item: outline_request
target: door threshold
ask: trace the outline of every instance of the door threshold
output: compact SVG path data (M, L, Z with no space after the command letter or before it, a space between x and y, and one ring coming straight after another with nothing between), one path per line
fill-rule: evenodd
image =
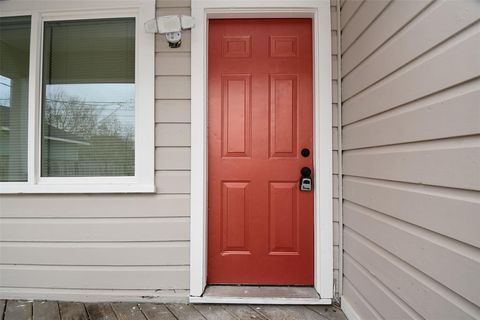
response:
M214 285L209 287L208 285L201 297L190 296L190 303L221 304L260 304L283 305L331 305L332 299L322 299L313 287L300 287L278 286L216 286Z

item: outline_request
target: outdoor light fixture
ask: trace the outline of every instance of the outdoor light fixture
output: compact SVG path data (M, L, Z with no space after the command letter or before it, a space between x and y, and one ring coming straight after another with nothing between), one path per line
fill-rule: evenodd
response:
M181 44L182 30L187 30L195 27L194 18L190 16L180 15L171 15L169 16L163 16L155 18L150 20L145 23L145 31L151 33L158 33L165 34L167 40L170 48L178 48Z

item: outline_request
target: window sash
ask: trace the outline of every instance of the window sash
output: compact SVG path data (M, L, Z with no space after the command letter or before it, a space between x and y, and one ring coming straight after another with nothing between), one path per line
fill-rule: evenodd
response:
M129 1L115 2L104 0L96 2L99 8L88 7L80 1L73 3L63 3L64 11L59 11L58 2L54 1L44 2L35 11L20 2L15 10L3 10L0 2L0 16L31 16L30 65L29 72L28 115L28 180L24 182L0 182L0 194L5 193L120 193L128 192L138 193L149 193L155 191L154 180L154 35L145 33L143 26L144 22L155 17L155 0L142 0L140 4L136 1ZM41 170L41 83L43 52L43 27L45 21L57 21L91 19L107 19L110 18L135 18L135 175L122 177L41 177Z
M134 120L135 108L139 105L134 101L135 85L135 18L115 18L111 19L99 19L56 21L44 22L42 84L42 116L41 177L65 177L134 176L134 135L135 131Z
M1 17L0 29L0 41L5 41L6 45L0 44L0 72L1 78L0 91L7 94L0 96L0 138L0 152L2 158L0 162L0 182L23 182L27 180L28 168L27 160L28 140L28 91L30 46L31 16Z

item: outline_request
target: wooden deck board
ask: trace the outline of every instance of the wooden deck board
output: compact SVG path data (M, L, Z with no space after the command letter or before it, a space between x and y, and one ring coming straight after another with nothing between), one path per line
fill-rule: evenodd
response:
M144 314L148 320L176 320L175 316L169 311L165 305L159 304L152 304L146 303L148 304L139 304L140 307Z
M266 318L262 315L254 310L251 306L245 305L224 305L225 310L226 310L237 318L241 320L250 320L254 319L265 320Z
M5 300L0 300L0 320L4 320L4 315L6 303Z
M194 305L194 308L198 311L208 320L233 320L237 319L234 316L224 309L222 305L212 304L197 304L199 305Z
M324 317L310 309L309 309L304 306L299 306L295 305L289 306L283 306L266 305L262 306L255 306L254 309L269 319L282 320L328 320Z
M117 318L113 309L111 305L107 303L89 303L84 305L87 311L90 320L117 320Z
M87 312L83 303L71 302L59 302L59 306L61 318L63 320L88 320L88 317ZM9 320L8 318L5 320Z
M59 307L57 302L49 301L34 301L33 304L33 320L60 320L60 312Z
M346 316L343 313L340 309L334 306L308 306L308 308L316 312L321 315L326 319L331 320L347 320Z
M111 305L116 315L118 320L146 320L146 319L138 305L139 304L131 303L112 303Z
M192 305L180 304L167 304L167 308L171 311L178 320L204 320L207 319L201 315Z
M4 314L5 320L32 320L32 303L30 302L24 301L8 300L10 301L7 301L5 310Z
M0 320L236 320L347 320L340 308L330 306L272 305L236 305L214 304L184 304L126 303L89 303L42 301L0 300Z

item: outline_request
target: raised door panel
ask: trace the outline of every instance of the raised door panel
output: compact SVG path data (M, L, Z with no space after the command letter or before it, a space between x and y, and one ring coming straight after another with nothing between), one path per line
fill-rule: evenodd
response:
M270 129L270 139L269 148L271 157L296 157L296 152L298 143L297 138L297 75L270 75L269 119Z
M238 74L234 75L223 75L222 80L222 152L224 157L249 157L251 153L251 98L250 94L251 82L251 76L247 74Z
M291 182L271 182L269 188L269 220L268 224L269 242L269 255L298 255L298 238L299 234L298 225L299 227L298 218L299 218L298 211L298 183L295 181Z
M237 254L250 254L248 243L249 242L248 225L250 199L248 182L222 182L222 204L220 212L221 212L222 238L222 255Z

